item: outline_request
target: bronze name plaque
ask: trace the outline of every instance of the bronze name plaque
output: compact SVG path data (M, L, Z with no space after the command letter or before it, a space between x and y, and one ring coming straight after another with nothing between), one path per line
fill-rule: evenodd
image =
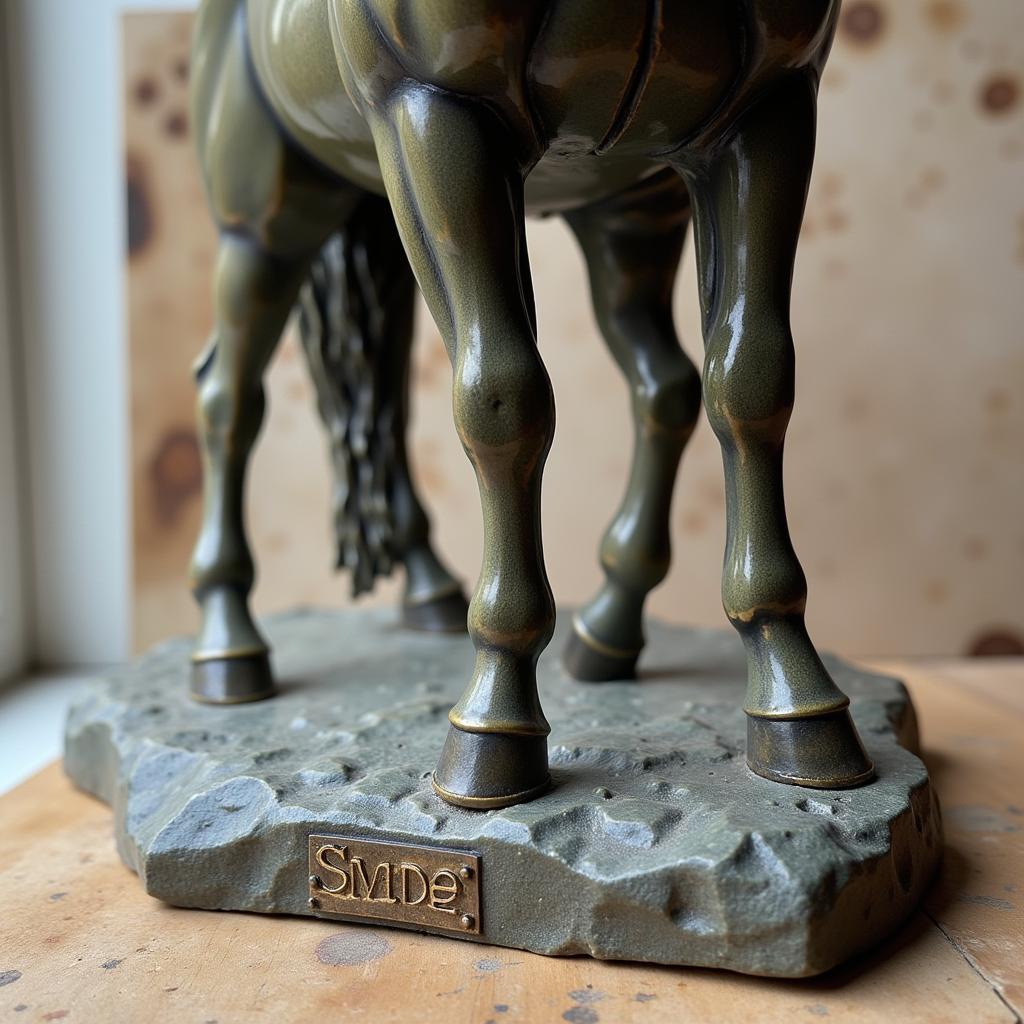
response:
M467 934L480 934L480 858L476 855L449 849L314 834L309 836L309 906L317 915L342 915L392 921Z

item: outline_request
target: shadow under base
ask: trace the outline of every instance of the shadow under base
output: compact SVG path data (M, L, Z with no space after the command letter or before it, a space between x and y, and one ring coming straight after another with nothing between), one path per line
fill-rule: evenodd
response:
M76 784L112 804L119 852L152 896L177 906L310 915L308 847L314 833L462 850L480 857L478 932L463 938L540 952L714 967L761 975L795 977L819 973L883 939L915 909L935 871L942 847L939 810L926 770L915 754L917 731L912 704L901 682L824 658L840 686L852 697L852 713L878 772L875 781L854 790L797 789L756 776L745 766L745 664L741 643L732 632L651 626L638 681L591 684L572 681L559 663L571 616L561 611L558 632L539 666L540 691L548 719L552 789L531 802L500 810L472 811L449 806L431 788L431 774L448 729L447 713L472 672L473 652L468 637L423 635L399 629L389 611L301 611L267 620L280 694L270 701L216 708L189 700L189 641L172 641L88 687L69 713L64 767Z

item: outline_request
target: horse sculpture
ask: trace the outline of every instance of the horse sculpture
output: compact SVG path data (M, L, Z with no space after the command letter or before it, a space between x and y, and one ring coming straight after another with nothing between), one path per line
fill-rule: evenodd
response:
M724 455L728 528L723 584L724 609L745 643L749 668L747 761L753 772L782 783L827 788L860 785L873 771L848 712L848 699L832 681L804 627L806 580L790 541L783 502L782 445L794 398L794 351L789 322L791 276L813 157L817 85L834 33L839 0L684 0L610 4L587 0L204 0L193 47L192 118L212 213L220 229L213 340L197 367L200 433L205 462L204 517L192 570L203 620L194 655L193 693L214 703L258 699L273 693L268 651L246 605L254 570L243 527L243 479L263 411L262 374L300 294L304 335L339 470L339 547L362 590L395 559L406 567L405 619L420 628L461 628L467 611L460 589L430 549L426 519L410 483L404 451L413 274L443 337L453 369L455 427L477 474L485 528L483 564L467 618L476 653L474 676L450 716L451 727L433 778L442 799L474 809L504 806L532 798L549 786L545 721L536 687L535 664L553 632L554 604L545 571L540 530L540 479L554 428L553 395L539 352L523 221L526 213L562 214L583 248L599 326L631 389L636 443L629 485L600 550L605 583L577 616L564 664L579 679L631 677L643 644L643 601L669 570L669 504L679 461L703 400ZM692 202L706 358L702 377L679 347L671 316L671 294Z

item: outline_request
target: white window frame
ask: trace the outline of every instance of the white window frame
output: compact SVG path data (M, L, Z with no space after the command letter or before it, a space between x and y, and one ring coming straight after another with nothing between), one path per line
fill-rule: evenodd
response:
M14 247L10 161L11 149L10 118L6 105L0 103L0 684L13 680L27 669L30 658L26 557L30 547L26 501L24 443L24 411L21 367L16 347L17 323ZM0 53L0 98L9 94L5 75L7 64ZM7 38L5 8L0 4L0 40Z
M8 189L14 212L15 273L3 276L17 281L17 338L7 346L19 357L21 379L14 385L23 396L24 417L16 447L25 452L20 507L28 521L13 538L30 581L20 588L23 620L32 622L30 658L43 666L91 665L123 660L131 651L131 533L128 375L123 283L125 222L121 88L121 15L127 10L189 8L189 0L3 0L6 24L0 40L0 62L7 74L11 158ZM11 536L0 535L0 547L11 548ZM0 391L0 406L10 405Z

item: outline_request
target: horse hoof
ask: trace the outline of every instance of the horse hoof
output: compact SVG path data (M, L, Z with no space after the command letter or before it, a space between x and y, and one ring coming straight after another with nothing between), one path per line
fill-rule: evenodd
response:
M567 672L577 680L591 682L602 682L616 680L628 680L636 677L636 667L640 652L633 653L616 651L611 648L600 649L579 631L574 621L574 627L571 632L563 654L563 664Z
M418 631L441 633L463 633L467 631L468 603L460 590L435 599L417 603L403 603L402 608L402 625L406 628Z
M819 716L791 719L771 719L747 715L747 764L753 772L772 781L804 787L824 789L850 788L864 784L874 777L874 768L860 740L848 709L842 709Z
M541 795L550 788L551 782L548 771L546 735L515 734L466 732L452 726L432 779L434 790L447 803L470 809L485 810L505 807L529 801Z
M211 704L231 704L257 701L273 696L276 691L267 652L236 657L226 657L192 661L190 696L199 702Z

